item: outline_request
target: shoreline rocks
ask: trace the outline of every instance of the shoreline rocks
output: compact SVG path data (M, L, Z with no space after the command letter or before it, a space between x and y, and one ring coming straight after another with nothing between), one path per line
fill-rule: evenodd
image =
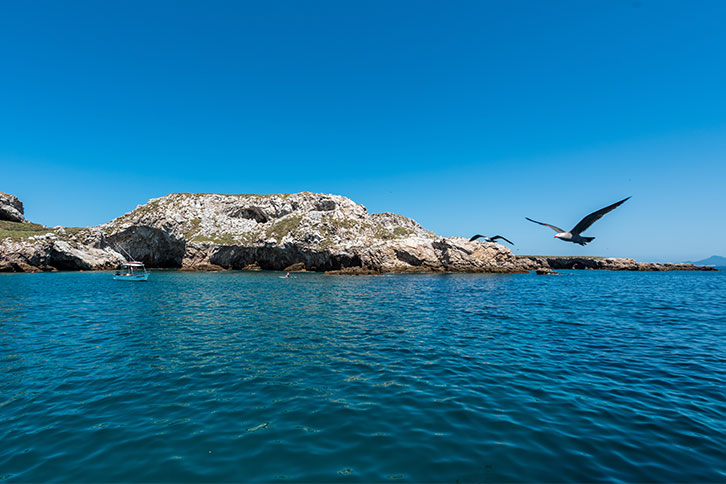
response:
M709 266L698 266L688 263L661 263L639 262L629 258L584 257L572 256L517 256L523 263L531 265L535 270L539 267L554 270L600 270L623 271L675 271L679 270L698 271L711 271L716 269Z
M369 214L365 207L343 196L303 192L294 194L234 195L174 193L139 206L134 210L103 225L85 228L46 227L22 222L3 222L9 235L0 239L0 271L20 272L58 270L97 270L115 268L126 259L121 252L127 252L151 268L213 271L233 269L252 270L316 271L331 274L365 274L438 272L517 273L566 269L633 270L711 270L691 265L639 263L631 259L574 257L516 256L503 245L457 237L440 237L426 230L413 220L393 213Z
M53 231L45 234L26 238L21 240L14 240L9 237L0 241L0 272L36 272L114 269L124 262L123 257L114 251L87 246L72 240L59 238Z

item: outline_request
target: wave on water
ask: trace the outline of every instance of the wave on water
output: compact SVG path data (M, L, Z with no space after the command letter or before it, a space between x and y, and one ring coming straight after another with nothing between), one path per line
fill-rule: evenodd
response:
M108 273L0 274L0 408L2 412L0 476L9 482L240 482L387 482L595 482L725 482L726 412L726 275L722 272L633 273L573 271L563 278L546 278L532 274L504 275L467 274L330 277L318 274L296 274L295 285L280 280L280 273L250 272L196 273L157 271L146 284L118 284Z

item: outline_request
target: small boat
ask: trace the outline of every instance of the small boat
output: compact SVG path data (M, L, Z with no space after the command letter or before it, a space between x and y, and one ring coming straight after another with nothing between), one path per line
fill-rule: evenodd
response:
M150 274L146 269L142 262L134 261L130 261L122 264L122 269L116 272L114 276L114 280L135 281L147 281Z

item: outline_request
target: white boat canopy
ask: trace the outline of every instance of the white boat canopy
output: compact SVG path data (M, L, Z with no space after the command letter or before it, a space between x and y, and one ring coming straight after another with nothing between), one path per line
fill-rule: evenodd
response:
M142 262L134 261L130 261L123 264L122 263L123 266L134 267L144 267L144 265Z

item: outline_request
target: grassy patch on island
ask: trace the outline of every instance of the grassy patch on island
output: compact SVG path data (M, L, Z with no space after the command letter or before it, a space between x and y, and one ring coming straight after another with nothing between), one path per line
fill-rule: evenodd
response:
M415 231L409 228L400 226L395 228L394 228L393 232L394 236L399 237L405 237L411 235L415 233Z
M10 237L13 240L20 240L28 238L32 236L41 235L47 233L53 232L53 230L42 225L28 222L23 223L7 221L0 221L0 240Z
M288 215L288 216L279 221L276 222L266 229L266 238L273 238L279 242L279 241L298 227L303 217L300 215Z

